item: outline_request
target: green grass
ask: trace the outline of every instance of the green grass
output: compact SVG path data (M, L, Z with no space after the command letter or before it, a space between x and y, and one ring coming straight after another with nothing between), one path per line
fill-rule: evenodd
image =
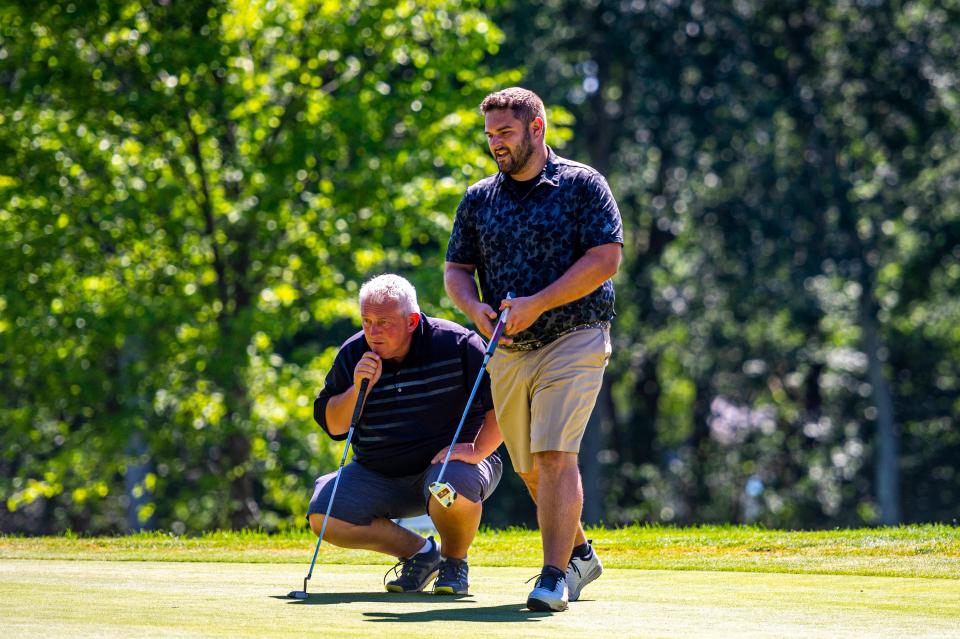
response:
M925 525L890 528L822 531L774 531L751 527L716 526L689 528L646 526L588 530L606 565L612 568L727 571L949 578L960 578L960 528L953 526ZM280 563L308 563L315 538L305 530L276 535L254 532L219 532L196 537L180 537L156 533L119 537L0 537L0 559L52 559L75 560ZM539 532L521 529L481 530L470 552L473 565L537 568L541 562ZM375 553L345 550L324 544L318 561L328 564L368 565L389 563L389 559Z
M288 591L301 588L315 541L305 530L275 536L254 532L210 534L194 538L147 534L112 538L0 536L0 618L9 637L288 637L292 636L367 637L377 633L394 638L526 638L566 635L633 637L960 637L960 528L943 526L913 526L888 529L789 532L743 527L668 528L636 526L613 530L588 530L605 564L605 572L566 613L554 615L525 611L524 602L540 562L539 533L525 530L482 531L471 551L471 595L464 597L439 597L428 594L393 595L383 591L382 579L392 560L380 555L322 547L306 602L286 599Z
M286 564L0 560L0 617L8 637L220 637L231 638L314 637L467 638L472 637L521 639L575 635L589 637L856 637L960 637L960 580L795 574L609 569L565 613L553 615L523 610L531 568L474 566L471 570L471 595L457 598L425 594L393 595L382 591L383 566L318 565L310 583L311 598L303 602L283 598L289 590L300 589L306 566Z

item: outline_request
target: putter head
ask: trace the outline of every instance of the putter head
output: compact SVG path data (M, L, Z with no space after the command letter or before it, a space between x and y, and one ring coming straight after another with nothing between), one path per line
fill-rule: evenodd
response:
M302 600L308 599L308 593L304 591L292 591L288 594L288 598Z
M457 496L457 493L453 486L446 482L434 482L429 485L430 491L440 504L446 508L448 508L452 506Z

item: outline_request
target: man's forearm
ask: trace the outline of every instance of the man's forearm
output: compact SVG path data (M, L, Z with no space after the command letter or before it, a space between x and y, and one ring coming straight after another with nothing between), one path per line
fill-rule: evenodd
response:
M444 270L444 283L447 294L457 307L466 315L472 319L472 313L476 305L480 300L479 293L474 276L474 271L466 265L455 265L447 263Z
M338 395L331 397L327 404L325 413L327 429L331 435L340 435L348 432L351 419L358 395L358 389L352 385L349 389Z
M594 291L615 274L619 267L621 250L619 244L607 244L590 250L580 258L557 280L533 296L541 308L541 313L584 297Z
M483 425L478 433L474 443L474 448L484 459L495 451L503 440L502 436L494 410L490 410L486 413Z

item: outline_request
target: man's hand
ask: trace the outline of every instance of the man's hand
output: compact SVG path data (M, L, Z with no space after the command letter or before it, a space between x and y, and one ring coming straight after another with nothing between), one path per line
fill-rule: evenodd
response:
M497 316L497 312L489 305L480 300L475 279L476 265L445 262L444 271L444 282L445 288L452 301L473 321L479 333L489 340L492 335ZM512 339L504 336L500 338L500 343L507 344L512 343Z
M481 452L477 450L473 443L456 443L450 456L450 460L458 460L475 465L480 463L484 458ZM443 462L448 450L451 447L447 446L435 455L431 462L433 464L438 464Z
M488 305L479 301L474 308L471 318L478 329L485 337L488 341L491 337L499 314ZM503 335L500 339L500 343L507 344L512 343L512 339Z
M500 311L509 307L511 310L503 333L513 335L527 329L539 318L546 309L540 305L538 299L534 296L520 297L501 300Z
M382 373L382 364L381 359L374 351L368 351L362 357L355 367L353 378L354 386L358 390L362 382L362 379L366 378L370 380L370 387L374 386L380 378Z

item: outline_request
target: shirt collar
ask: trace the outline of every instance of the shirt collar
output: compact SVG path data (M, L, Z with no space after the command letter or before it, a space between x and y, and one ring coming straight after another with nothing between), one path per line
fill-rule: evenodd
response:
M547 147L547 161L538 176L539 180L537 183L538 186L543 183L549 184L555 187L559 186L559 174L558 157L549 145ZM508 176L502 172L498 172L496 179L499 186L502 186L508 182Z

